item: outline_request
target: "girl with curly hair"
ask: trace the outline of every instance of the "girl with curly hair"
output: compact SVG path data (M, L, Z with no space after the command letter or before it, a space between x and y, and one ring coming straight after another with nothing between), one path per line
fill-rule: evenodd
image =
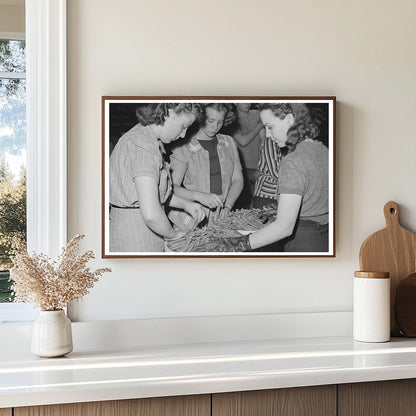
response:
M328 252L328 236L328 165L329 161L328 150L320 141L316 140L319 134L318 123L313 120L307 106L302 103L265 103L260 106L260 117L266 129L266 135L272 139L280 148L287 148L287 154L282 158L279 171L278 188L278 204L276 220L262 229L247 236L226 241L237 251L246 251L259 248L272 243L285 239L285 252Z
M110 157L109 181L110 193L110 252L164 252L164 239L178 237L178 232L173 229L165 213L165 205L183 209L196 221L200 222L205 216L204 210L200 204L172 195L172 186L169 167L164 158L164 145L184 137L188 128L196 119L200 112L198 105L187 103L154 103L141 106L136 109L136 114L140 122L120 138Z

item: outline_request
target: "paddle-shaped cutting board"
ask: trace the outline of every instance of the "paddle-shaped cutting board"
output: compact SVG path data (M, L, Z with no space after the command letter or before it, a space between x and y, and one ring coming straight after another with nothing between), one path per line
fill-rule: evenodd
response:
M385 203L384 210L384 214L387 227L369 236L362 244L359 257L361 271L378 271L390 273L391 289L391 312L390 316L391 328L391 333L394 337L401 334L394 318L394 302L396 289L400 280L404 278L416 270L416 235L402 227L399 222L399 208L396 202L392 201Z

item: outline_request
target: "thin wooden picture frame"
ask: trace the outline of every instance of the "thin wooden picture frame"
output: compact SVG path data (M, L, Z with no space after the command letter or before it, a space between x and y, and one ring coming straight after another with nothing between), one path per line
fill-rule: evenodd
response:
M101 98L101 110L102 110L102 209L101 210L102 223L102 258L267 258L267 257L285 258L285 257L321 257L322 258L328 258L335 257L336 254L335 242L336 242L335 227L336 213L335 213L335 183L336 183L336 96L104 96ZM263 116L276 115L274 108L282 108L290 112L290 108L297 108L302 116L306 109L307 119L306 124L311 123L312 126L318 126L318 134L312 138L306 137L308 140L299 148L297 146L304 138L288 150L289 145L283 147L276 142L276 138L271 134L272 126L267 126L268 135L263 135L259 149L259 160L263 157L267 159L265 142L274 148L279 148L283 155L280 161L291 155L288 159L285 160L284 166L286 167L282 173L280 182L282 182L285 177L291 177L294 167L298 162L299 166L306 166L310 163L307 162L303 164L298 161L308 160L304 158L311 154L307 152L302 156L300 150L303 147L319 144L319 146L314 146L322 151L324 148L328 155L324 157L325 172L327 172L327 177L321 175L322 181L318 181L320 196L325 194L325 189L327 189L326 202L328 210L325 214L321 206L322 215L310 216L308 214L313 213L314 206L309 195L300 195L301 199L296 224L292 232L295 232L302 227L299 224L306 224L306 228L326 229L327 237L324 238L327 244L319 251L303 251L302 243L298 251L283 251L285 246L279 243L249 251L237 251L242 247L247 250L246 239L253 240L253 236L240 238L246 242L239 246L239 236L237 239L237 244L233 238L236 235L244 234L245 235L255 231L252 227L250 230L231 230L231 241L225 232L225 238L223 234L218 237L218 245L216 245L216 236L206 243L201 243L197 240L196 246L194 241L191 246L189 235L192 233L197 235L196 240L202 235L211 235L211 222L207 225L207 219L204 219L198 227L197 231L195 228L195 223L189 233L181 232L181 237L184 233L186 236L182 237L179 247L185 247L185 249L179 248L179 251L173 251L168 249L170 248L170 240L159 249L159 244L156 252L153 245L149 245L150 251L148 251L147 239L142 237L143 218L135 234L140 241L139 247L145 247L145 249L134 250L131 247L136 247L135 237L126 238L128 240L127 246L124 246L124 229L128 235L132 230L136 230L135 219L132 224L129 219L124 225L124 217L136 218L136 215L140 215L139 198L137 195L130 196L136 187L129 185L130 201L127 201L122 197L117 199L117 190L119 185L110 185L110 182L113 184L118 176L123 176L122 182L130 178L133 183L140 182L132 177L131 171L126 174L117 172L124 171L126 157L130 158L130 164L138 164L140 173L136 174L152 177L157 181L158 179L152 173L143 173L144 164L148 167L148 158L142 159L143 163L135 163L138 160L136 156L133 158L132 145L135 153L137 145L147 156L152 155L159 161L153 161L153 165L161 162L162 159L157 156L157 148L155 143L160 143L161 141L154 132L159 128L152 128L150 123L140 117L137 108L146 116L149 116L149 109L174 107L177 104L183 104L188 107L199 108L199 113L202 111L206 121L197 119L188 129L186 136L184 132L177 140L166 146L166 142L162 153L163 163L173 162L174 167L184 161L175 155L180 154L184 157L184 154L192 158L194 155L184 152L186 146L190 146L196 140L197 132L203 135L207 132L207 125L212 121L210 119L207 120L207 113L212 110L207 110L209 108L214 108L213 114L218 115L220 109L227 106L226 115L223 118L226 121L229 119L231 120L229 125L224 126L215 134L216 140L219 140L217 153L218 160L226 154L221 149L221 143L232 153L237 149L239 159L242 161L241 167L244 174L245 166L245 159L241 151L244 147L237 141L238 134L233 132L242 131L239 126L240 119L238 115L239 108L247 107L250 104L248 111L253 115L253 119L259 118L259 114L263 112ZM253 201L250 201L250 205L240 208L237 212L236 205L232 207L230 218L236 217L239 222L239 216L251 218L255 216L255 224L250 224L250 226L257 226L256 217L263 221L261 210L259 213L259 208L253 208ZM160 204L170 224L177 231L179 225L171 220L171 213L165 204ZM148 137L140 137L146 126L153 147L149 148L147 144ZM274 215L267 216L268 223L264 225L271 229L270 224L276 222ZM173 168L164 168L172 173L176 182L178 174ZM151 234L156 234L159 237L161 236L146 224L145 234L150 230ZM189 247L196 247L196 250L206 249L211 251L186 251ZM285 193L292 193L289 184L284 188L284 184L280 183L282 189L289 189ZM207 216L213 217L212 210L203 205L205 212L209 209ZM299 176L312 177L314 175L302 171ZM248 182L246 175L244 175L244 189L249 187L246 182ZM294 136L306 130L302 125ZM129 142L130 149L124 145L124 150L121 150L124 142ZM174 185L186 189L184 183ZM264 210L269 214L273 211L268 207ZM293 236L282 240L287 243ZM269 158L269 164L277 158ZM234 169L237 171L237 162L234 162ZM118 146L116 153L112 154L117 145ZM205 146L200 154L205 154ZM226 180L222 182L223 190L226 182ZM226 196L221 196L225 204ZM320 220L326 216L328 221ZM322 163L315 163L318 166L323 166ZM306 212L309 204L310 212ZM135 138L140 136L138 143ZM301 217L305 210L306 216ZM200 204L199 201L192 201L197 204ZM220 170L224 170L220 163ZM292 194L297 195L295 189ZM285 203L281 203L281 210ZM219 211L223 212L223 205ZM157 183L160 192L160 183ZM112 191L110 200L110 187ZM216 251L218 246L221 251ZM152 116L148 118L152 122ZM305 124L305 120L299 120ZM149 237L149 243L153 236ZM269 106L270 112L266 111ZM220 226L225 230L227 227ZM298 120L296 126L300 125ZM307 236L305 241L309 241ZM178 247L174 245L175 250ZM183 150L175 150L179 148ZM205 187L204 191L208 191ZM197 147L201 141L198 142Z

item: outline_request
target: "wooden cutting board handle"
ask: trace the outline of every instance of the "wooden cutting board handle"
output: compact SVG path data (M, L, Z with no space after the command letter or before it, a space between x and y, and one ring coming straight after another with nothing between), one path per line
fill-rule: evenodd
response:
M393 201L390 201L385 204L384 209L384 214L387 228L388 227L401 227L399 221L399 207L397 203Z

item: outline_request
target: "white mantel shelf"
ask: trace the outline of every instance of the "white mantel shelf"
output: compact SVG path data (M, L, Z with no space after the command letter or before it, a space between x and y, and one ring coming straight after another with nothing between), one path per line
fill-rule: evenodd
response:
M107 350L76 351L63 358L43 359L32 356L29 352L0 353L0 408L35 405L137 398L211 393L345 383L412 378L416 378L416 339L394 338L389 343L369 344L355 342L349 337L328 337L324 338L290 339L222 342L154 346L145 345L135 348Z

